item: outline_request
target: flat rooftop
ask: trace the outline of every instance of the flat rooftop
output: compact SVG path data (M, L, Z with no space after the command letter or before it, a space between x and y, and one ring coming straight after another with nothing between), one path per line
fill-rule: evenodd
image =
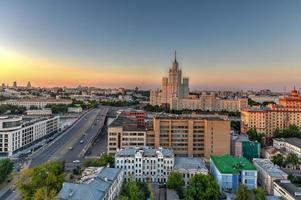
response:
M202 120L220 120L224 121L225 120L229 120L228 116L224 115L214 115L216 114L211 115L193 114L183 114L179 115L175 114L169 114L164 113L160 114L157 114L153 117L156 119L180 119L185 120L189 119Z
M275 138L274 140L286 142L297 147L301 148L301 139L296 137L293 137L289 138Z
M175 157L175 164L174 169L179 170L181 169L189 171L189 170L206 171L208 172L208 170L206 166L204 161L202 159L195 157L177 157L179 156Z
M250 161L243 157L239 157L228 155L230 154L226 154L222 156L211 156L211 159L212 161L221 173L228 174L234 174L239 172L242 170L256 170L256 169L252 163Z
M174 155L173 151L169 149L163 148L158 148L158 149L147 147L127 147L129 148L121 149L116 153L115 157L134 157L136 153L141 152L144 158L145 157L155 157L159 154L157 153L163 153L161 154L165 157L173 157Z
M281 170L279 166L273 164L271 160L267 159L254 158L253 161L253 162L256 167L256 164L261 168L270 176L276 178L282 179L286 179L288 175L284 172Z
M134 116L126 116L120 115L108 126L111 127L123 127L123 130L126 131L146 131L146 130L145 126L139 126L138 123L137 118Z
M290 194L295 200L301 200L301 189L300 189L295 185L288 180L275 180L274 182L279 185L282 189L286 191L286 193Z

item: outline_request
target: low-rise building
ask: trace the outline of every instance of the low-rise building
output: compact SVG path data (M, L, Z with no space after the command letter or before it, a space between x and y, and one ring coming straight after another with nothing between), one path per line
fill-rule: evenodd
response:
M242 156L250 160L251 160L254 158L259 158L260 156L260 143L256 141L250 141L248 137L245 135L239 135L235 136L232 136L231 147L231 155L238 156Z
M280 149L285 151L287 153L292 153L296 154L300 159L301 157L301 139L299 138L294 137L290 138L274 138L273 141L273 147L280 150Z
M272 195L274 190L273 187L274 183L273 185L274 180L281 179L287 179L288 175L279 168L279 166L273 164L271 160L265 159L255 158L254 160L253 158L253 163L256 168L258 172L258 182L268 193L268 194Z
M5 101L5 104L18 106L22 106L28 108L26 109L30 109L30 107L44 108L48 105L57 105L62 104L67 105L72 104L72 100L70 99L64 99L46 98L45 99L39 98L33 98L29 99L17 99L15 100L13 99Z
M88 200L113 200L117 198L121 190L123 182L123 173L122 169L112 168L88 168L87 171L83 172L84 175L79 183L73 183L63 182L63 186L58 195L57 200L79 200L83 199Z
M27 115L42 116L48 115L52 115L52 110L50 109L38 109L36 110L27 110L26 113Z
M299 188L288 180L275 180L274 183L274 195L277 196L278 196L285 200L301 200L301 189Z
M124 175L125 180L134 179L135 181L156 182L161 183L165 183L169 174L173 170L174 164L174 156L173 151L169 149L161 148L156 149L145 147L137 148L129 147L124 149L120 149L115 156L115 167L118 168L123 169Z
M146 146L146 129L144 126L140 126L135 116L125 116L121 114L108 126L108 138L107 153L114 156L117 151L122 148L131 147L141 147Z
M243 184L249 189L253 189L257 187L257 170L250 161L245 158L241 157L236 157L229 155L225 155L221 156L211 156L210 161L210 171L212 175L215 179L219 185L221 190L229 191L234 192L239 188L239 184Z
M174 171L181 173L185 182L185 184L186 186L188 182L191 177L196 174L201 174L206 175L208 174L208 170L205 164L204 160L201 159L196 157L195 158L191 157L175 157L175 160Z
M41 117L28 120L21 117L0 117L0 156L11 156L17 152L25 149L34 143L59 131L59 116L53 116L51 117Z
M68 112L71 113L81 113L83 111L82 107L78 106L79 107L68 107Z

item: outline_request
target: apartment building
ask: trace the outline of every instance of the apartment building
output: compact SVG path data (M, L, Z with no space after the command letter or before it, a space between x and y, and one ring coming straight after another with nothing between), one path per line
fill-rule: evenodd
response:
M78 183L72 183L64 182L62 188L59 193L57 199L60 200L79 200L83 199L88 200L115 200L118 196L121 191L124 178L123 177L123 173L122 169L110 168L98 168L90 167L84 170L83 175L81 179Z
M147 145L157 148L162 147L173 149L176 156L203 157L209 158L212 155L222 155L226 153L230 153L230 122L226 116L210 115L169 115L163 114L161 115L156 115L153 119L152 129L148 130L147 135Z
M173 170L174 164L174 155L172 150L163 148L157 148L157 149L146 147L129 147L122 149L118 150L115 156L115 167L124 170L124 176L125 180L134 179L135 181L156 182L161 183L165 183L169 174Z
M286 173L281 170L279 166L273 164L271 160L267 159L254 158L253 161L253 163L256 168L258 172L258 183L266 190L269 195L273 195L274 188L274 184L273 182L278 179L282 179L286 180L288 176Z
M299 126L301 126L301 98L298 94L297 90L293 89L288 97L279 97L279 104L275 105L275 104L268 105L267 107L261 108L253 108L243 109L241 112L241 132L244 133L251 129L255 129L258 132L265 134L266 137L272 137L275 130L278 129L282 130L286 128L292 124Z
M45 137L58 132L59 128L59 116L53 117L46 117L36 118L28 120L21 117L0 117L0 156L11 156L15 153L19 151L23 150L31 145L35 142Z
M301 200L301 189L292 183L288 180L283 180L279 179L274 181L274 196L280 197L285 200Z
M253 189L257 187L257 171L250 161L243 157L236 157L228 155L224 155L222 156L211 156L210 161L210 171L212 175L215 179L219 185L221 190L223 190L235 192L238 188L240 184L244 184L249 190Z
M72 104L72 100L70 99L63 99L45 98L46 99L38 98L32 98L30 99L19 99L15 100L13 99L5 101L4 104L19 106L22 106L28 108L26 109L30 109L30 107L45 108L47 104L48 105L55 105L62 104L67 105Z
M146 146L146 130L145 126L140 126L135 116L125 116L121 114L108 126L108 138L107 153L111 155L115 155L116 152L120 149L128 147L141 147Z
M291 153L292 153L296 154L300 159L301 157L301 139L299 138L291 137L293 138L274 138L273 141L273 147L279 150L284 150L286 154Z

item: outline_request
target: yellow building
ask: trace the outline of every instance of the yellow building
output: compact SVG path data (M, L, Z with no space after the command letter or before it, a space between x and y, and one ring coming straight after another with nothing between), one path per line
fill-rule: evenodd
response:
M243 109L241 112L241 129L242 133L246 133L249 129L255 129L257 132L265 134L266 137L272 137L275 130L278 129L282 130L283 129L288 128L288 126L293 124L301 127L301 99L296 90L294 89L288 97L280 97L278 105L270 105L266 107L262 108L255 108Z
M176 156L185 156L204 157L208 158L212 155L221 155L230 153L230 122L227 117L215 116L183 115L179 116L175 115L158 115L153 118L153 130L149 130L147 133L147 137L146 141L148 146L153 146L156 148L163 147L168 148L172 148Z

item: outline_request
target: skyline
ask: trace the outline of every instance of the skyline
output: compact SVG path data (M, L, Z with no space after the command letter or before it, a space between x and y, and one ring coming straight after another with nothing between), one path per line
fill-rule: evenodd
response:
M75 87L79 85L102 87L137 87L146 89L159 88L162 76L166 74L173 61L174 50L177 50L177 59L184 75L189 77L191 90L209 89L213 90L242 89L262 89L269 88L275 91L282 91L285 86L288 92L295 84L298 89L301 85L300 75L301 29L301 2L295 1L255 1L251 3L236 1L193 1L189 4L178 1L154 1L150 2L144 1L119 2L107 1L91 1L88 5L82 1L45 1L41 2L33 0L20 2L12 0L0 2L0 82L11 83L16 80L19 84L26 85L29 80L33 86L70 86Z

